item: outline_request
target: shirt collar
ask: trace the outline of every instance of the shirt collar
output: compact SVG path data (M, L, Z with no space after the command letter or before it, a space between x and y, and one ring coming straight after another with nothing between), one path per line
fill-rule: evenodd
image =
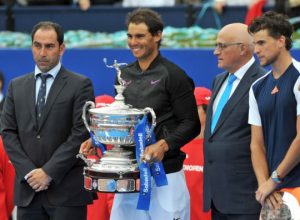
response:
M51 75L53 78L54 80L55 78L56 77L58 73L61 68L61 63L59 62L56 66L49 71L47 73ZM37 74L42 73L42 72L38 67L36 64L34 73L35 79L37 78Z
M243 66L234 73L235 76L240 80L241 80L247 71L250 67L255 61L255 59L252 55L252 58Z
M153 68L158 64L161 62L162 61L160 61L162 57L160 53L160 51L159 51L157 56L155 58L151 63L147 69L144 71L147 71ZM138 60L136 60L135 65L137 69L141 71Z

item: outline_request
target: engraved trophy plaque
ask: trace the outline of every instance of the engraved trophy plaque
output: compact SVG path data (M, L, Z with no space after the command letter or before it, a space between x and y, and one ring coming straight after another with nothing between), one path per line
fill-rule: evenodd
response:
M148 114L151 114L152 122L150 129L147 133L150 136L156 124L156 116L152 108L138 109L132 107L132 106L125 104L124 99L123 92L126 88L125 83L121 77L121 72L120 67L125 63L119 63L115 60L113 65L107 65L105 59L104 61L108 68L114 68L117 72L117 78L120 85L115 85L116 93L115 100L112 104L108 104L103 107L95 108L95 104L90 101L86 102L83 108L83 112L82 117L85 125L95 142L101 145L111 145L112 149L104 151L99 161L94 161L85 157L83 154L78 154L77 156L84 160L87 166L84 169L84 177L85 181L84 188L90 191L121 193L138 192L140 189L140 173L138 165L141 161L137 161L133 151L127 150L125 149L135 149L135 141L134 134L136 126L143 117Z

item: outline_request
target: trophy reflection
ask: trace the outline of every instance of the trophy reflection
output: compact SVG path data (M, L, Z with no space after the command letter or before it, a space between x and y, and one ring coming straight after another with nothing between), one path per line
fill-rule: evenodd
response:
M141 162L136 160L135 151L135 142L134 133L137 125L144 116L150 114L152 119L150 129L146 132L149 139L156 124L156 116L152 108L137 109L129 105L125 104L125 99L122 92L126 89L125 82L121 77L121 72L120 67L127 64L123 63L119 63L115 60L113 65L107 65L106 60L103 60L108 68L114 68L117 72L117 78L120 85L115 85L116 92L115 101L111 104L107 104L97 109L94 102L89 101L84 104L82 116L84 123L92 138L95 145L100 148L102 152L102 156L98 162L87 158L82 154L76 155L84 160L87 166L84 169L84 188L91 191L120 193L137 192L140 190L140 178L139 163ZM106 150L104 145L113 145L112 149Z

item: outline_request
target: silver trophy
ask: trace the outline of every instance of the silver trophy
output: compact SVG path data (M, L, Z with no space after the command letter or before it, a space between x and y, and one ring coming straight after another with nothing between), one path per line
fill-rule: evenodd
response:
M281 194L282 198L282 202L281 207L277 209L273 209L269 207L265 203L262 207L260 214L260 219L258 220L300 220L300 207L298 202L296 198L291 194L287 192L278 192Z
M107 145L111 145L113 146L111 150L106 150L100 159L97 161L87 158L82 154L76 155L84 160L87 166L84 169L84 188L91 191L121 193L136 192L140 190L140 173L138 168L138 164L140 161L135 160L135 141L134 137L135 127L146 114L151 114L152 122L150 129L146 132L149 139L156 124L156 116L152 108L138 109L132 107L132 106L125 104L123 93L124 89L126 89L125 82L121 77L121 72L120 67L127 64L123 63L119 63L115 60L113 65L107 65L105 58L104 62L108 68L114 68L117 72L118 81L120 85L115 85L116 93L115 100L112 104L108 104L103 107L96 108L94 103L90 101L86 102L83 108L82 118L87 129L93 136L96 142Z

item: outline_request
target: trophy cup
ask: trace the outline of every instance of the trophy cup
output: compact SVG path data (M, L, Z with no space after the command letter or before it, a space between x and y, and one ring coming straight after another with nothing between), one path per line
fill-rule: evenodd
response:
M115 60L113 65L107 65L105 58L104 62L108 68L114 68L117 72L118 81L120 85L115 85L116 93L115 100L112 104L108 104L99 108L95 108L95 104L90 101L86 102L83 108L83 112L82 116L84 123L92 138L98 147L105 145L113 145L112 149L108 150L103 150L102 155L99 161L86 158L83 154L78 154L77 156L84 160L87 166L84 169L84 186L86 190L100 192L125 193L140 191L140 176L139 165L140 161L137 161L133 151L127 149L135 149L135 141L134 134L136 126L143 117L150 113L151 115L152 121L150 129L146 132L148 136L152 133L156 124L156 116L152 108L136 109L129 105L125 104L123 93L124 89L126 89L125 82L121 77L121 72L120 67L126 63L119 63Z
M276 209L273 209L267 206L268 205L263 205L261 211L259 220L300 220L300 209L299 204L296 198L291 194L287 192L280 192L281 196L282 194L282 199L283 203L282 203L280 208Z

